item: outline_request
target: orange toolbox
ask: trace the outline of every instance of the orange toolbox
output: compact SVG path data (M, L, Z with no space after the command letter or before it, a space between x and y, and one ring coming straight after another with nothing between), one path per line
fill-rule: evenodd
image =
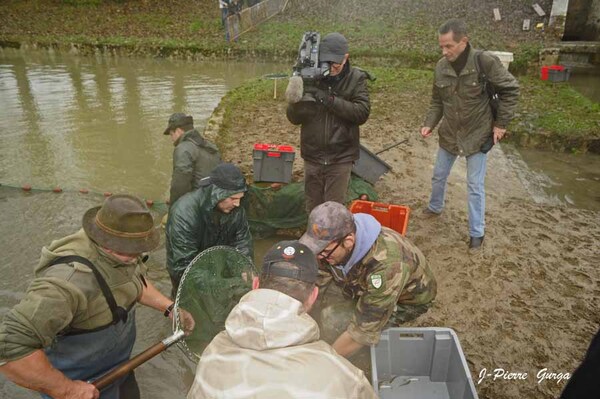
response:
M390 228L398 232L404 236L407 230L410 208L405 206L382 203L360 200L356 200L351 203L349 208L352 213L364 213L369 214L376 218L383 226Z

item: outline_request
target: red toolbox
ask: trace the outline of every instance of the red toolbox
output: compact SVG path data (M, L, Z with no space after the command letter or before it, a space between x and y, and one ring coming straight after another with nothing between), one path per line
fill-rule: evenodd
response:
M280 145L256 143L253 149L253 177L255 182L271 182L290 183L292 175L292 170L295 153L293 146L285 145Z
M541 80L553 82L561 82L569 80L571 69L567 67L560 65L551 65L549 66L541 66Z

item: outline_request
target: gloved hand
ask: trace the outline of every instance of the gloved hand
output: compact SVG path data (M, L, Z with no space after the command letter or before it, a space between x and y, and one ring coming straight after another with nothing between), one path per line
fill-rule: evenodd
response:
M334 95L325 90L313 87L310 87L305 89L305 93L309 93L312 94L317 102L324 105L328 107L332 106L334 101Z

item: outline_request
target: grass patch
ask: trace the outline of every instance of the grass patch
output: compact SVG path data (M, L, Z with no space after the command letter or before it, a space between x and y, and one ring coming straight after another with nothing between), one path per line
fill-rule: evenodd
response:
M600 104L593 102L565 83L550 83L531 76L524 76L519 79L521 86L521 94L519 114L513 122L515 130L531 132L539 132L566 135L573 137L600 136Z
M238 110L247 109L249 105L255 105L267 102L280 101L278 100L273 100L273 82L267 79L257 78L246 82L240 86L228 92L226 96L222 98L219 108L223 107L225 111L219 135L219 144L220 148L230 143L234 138L231 134L231 130L234 123L240 125L240 118L247 117Z
M74 6L98 6L102 4L102 0L62 0L62 3L67 5Z

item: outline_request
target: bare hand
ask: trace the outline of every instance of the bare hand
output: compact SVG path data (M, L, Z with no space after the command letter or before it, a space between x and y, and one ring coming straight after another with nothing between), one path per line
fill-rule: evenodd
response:
M423 127L422 127L420 132L422 136L422 137L426 138L432 135L432 129L429 127L425 126Z
M504 137L506 133L506 129L501 128L497 127L494 127L493 130L493 134L494 144L496 144Z
M180 308L176 311L178 311L178 316L181 327L184 331L185 335L187 336L191 334L195 327L195 322L191 314L185 310ZM174 312L171 312L170 317L172 319Z
M57 399L98 399L100 396L98 389L93 385L83 381L71 381L66 387L65 391L62 396L57 396Z

